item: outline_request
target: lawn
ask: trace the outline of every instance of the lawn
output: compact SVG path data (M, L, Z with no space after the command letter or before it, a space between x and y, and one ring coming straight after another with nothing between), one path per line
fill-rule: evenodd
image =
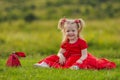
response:
M79 80L77 79L84 80L89 80L87 79L92 80L118 80L120 79L119 75L120 63L120 59L112 59L112 61L116 62L117 66L117 68L110 70L77 70L63 69L65 70L61 69L45 68L38 68L33 66L33 64L37 62L38 61L44 57L38 56L27 56L26 58L22 58L20 59L22 66L23 67L11 68L5 67L5 61L8 59L0 59L1 63L0 64L1 65L0 68L0 79L3 80L59 80L57 79L62 80Z

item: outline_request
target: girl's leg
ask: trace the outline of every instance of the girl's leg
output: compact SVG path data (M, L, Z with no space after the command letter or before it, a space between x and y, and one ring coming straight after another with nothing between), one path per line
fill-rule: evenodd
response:
M34 64L34 66L39 67L44 67L49 68L50 67L47 63L43 61L44 62Z
M52 67L59 68L60 66L59 61L59 57L56 55L52 55L47 57L46 58L39 62L38 63L38 64L42 64L45 65L43 64L47 65L46 64L50 67Z
M78 64L79 67L85 69L99 69L97 70L106 68L109 69L117 67L116 66L114 63L109 61L110 60L105 59L101 59L94 56L89 53L88 52L88 56L87 59L82 63L84 64Z

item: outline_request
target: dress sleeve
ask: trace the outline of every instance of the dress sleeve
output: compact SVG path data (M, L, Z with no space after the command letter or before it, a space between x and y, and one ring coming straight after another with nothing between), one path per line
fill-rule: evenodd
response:
M80 46L81 50L84 49L86 49L88 46L85 40L80 40Z
M63 43L60 45L61 46L59 47L64 49L65 47L65 43Z

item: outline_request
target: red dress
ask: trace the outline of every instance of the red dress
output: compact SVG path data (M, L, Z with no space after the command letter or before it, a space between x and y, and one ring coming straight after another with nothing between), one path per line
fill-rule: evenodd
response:
M66 59L66 61L63 65L59 64L59 57L56 55L52 55L47 57L38 63L41 63L43 61L47 63L49 65L51 66L49 67L62 68L68 68L74 65L76 65L81 69L103 69L107 68L108 69L115 68L116 66L116 64L115 63L108 60L104 58L103 59L99 59L89 53L88 54L87 58L84 60L82 64L78 63L75 62L81 57L81 50L86 49L88 47L85 41L84 40L79 38L75 43L72 43L72 44L67 41L62 44L61 47L62 48L66 50L66 53L65 51L64 55Z

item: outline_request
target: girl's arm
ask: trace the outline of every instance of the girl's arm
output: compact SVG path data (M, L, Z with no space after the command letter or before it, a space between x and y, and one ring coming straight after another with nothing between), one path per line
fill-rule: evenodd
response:
M65 49L60 48L59 52L58 50L58 55L59 53L63 54L65 51Z
M60 50L59 50L57 55L59 58L59 62L60 64L64 64L66 59L65 58L63 54L65 51L65 49L60 48Z
M77 60L77 63L81 63L81 65L86 58L87 58L87 48L82 50L81 51L81 55L80 59Z

